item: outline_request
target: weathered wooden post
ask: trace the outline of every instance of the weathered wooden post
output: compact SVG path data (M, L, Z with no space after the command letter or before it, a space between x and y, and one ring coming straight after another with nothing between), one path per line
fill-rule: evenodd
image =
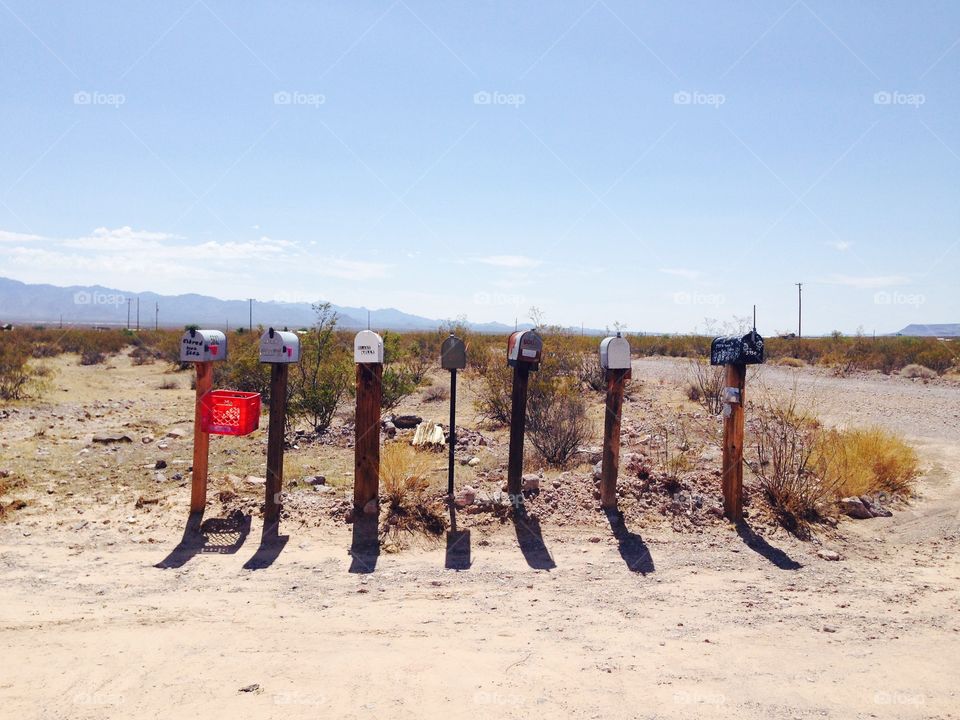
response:
M286 420L288 375L289 365L300 361L300 339L295 333L270 329L261 336L259 346L259 359L261 363L269 363L271 367L270 402L268 437L264 519L264 528L278 525L281 508L280 500L283 484L283 457Z
M212 389L213 379L213 362L225 360L227 355L227 346L225 334L216 330L202 330L193 328L186 331L181 338L180 349L180 361L194 363L196 372L195 392L194 438L191 495L191 512L203 512L206 504L208 474L209 434L203 430L203 398Z
M448 469L448 495L452 497L454 493L454 476L456 437L456 388L457 370L466 368L466 349L464 341L452 334L444 340L441 346L441 367L450 371L451 380L450 391L450 423Z
M743 472L744 416L746 365L763 363L764 359L763 338L754 330L743 337L719 337L714 339L711 346L711 365L725 365L725 384L722 391L724 426L724 436L722 456L722 487L724 499L724 513L731 521L740 522L743 518Z
M512 332L508 340L508 364L514 368L511 401L511 418L508 463L508 492L514 505L522 504L522 478L526 409L529 373L538 369L542 356L543 347L542 338L533 330Z
M371 330L363 330L356 335L354 343L354 358L356 365L355 459L354 507L360 511L371 501L378 501L379 493L380 431L383 363L384 359L384 348L382 338Z
M618 476L622 411L625 381L631 377L631 353L628 341L618 332L615 337L608 337L601 341L599 350L600 356L600 366L604 373L607 385L606 393L604 435L602 454L601 477L600 489L601 495L601 507L605 509L615 509L617 505L616 485Z

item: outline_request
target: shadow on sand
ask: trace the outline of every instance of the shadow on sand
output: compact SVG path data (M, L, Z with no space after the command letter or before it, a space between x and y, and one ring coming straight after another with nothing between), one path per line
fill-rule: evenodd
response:
M471 539L469 530L458 531L456 523L456 509L454 503L450 502L449 510L450 516L450 529L447 534L446 545L445 569L465 570L469 569L472 563L471 554Z
M279 522L263 527L260 545L255 553L242 567L248 570L256 570L269 568L281 553L290 538L286 535L279 535Z
M534 569L549 570L554 569L556 565L544 543L539 521L529 516L524 506L520 504L515 507L512 517L519 546L528 565Z
M165 559L155 565L158 569L180 568L197 554L234 554L240 549L249 534L251 526L251 517L237 510L225 518L216 518L202 519L202 512L191 513L187 520L182 538L178 544Z
M649 550L640 535L629 531L625 523L622 511L610 509L605 512L612 531L618 542L618 550L629 570L645 575L654 572L655 565Z
M353 523L350 553L352 561L348 572L358 574L369 574L375 571L380 551L378 517L368 517L359 512Z
M753 531L745 521L737 523L737 532L747 546L752 550L765 558L778 568L784 570L796 570L802 567L802 564L792 559L782 550L771 545L762 537Z

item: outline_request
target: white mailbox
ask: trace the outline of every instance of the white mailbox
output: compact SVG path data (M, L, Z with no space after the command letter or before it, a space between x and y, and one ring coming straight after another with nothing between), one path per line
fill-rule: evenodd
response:
M227 356L227 344L226 337L223 332L217 330L191 329L183 333L180 345L180 362L204 362L225 360Z
M355 363L384 363L384 347L382 338L376 333L369 330L363 330L356 335L354 343L354 355Z
M610 369L625 369L629 370L631 367L631 353L628 341L618 333L616 337L608 337L602 340L599 348L601 368L605 370Z
M300 339L294 332L278 331L271 328L260 337L259 352L259 359L261 363L297 363L300 359Z

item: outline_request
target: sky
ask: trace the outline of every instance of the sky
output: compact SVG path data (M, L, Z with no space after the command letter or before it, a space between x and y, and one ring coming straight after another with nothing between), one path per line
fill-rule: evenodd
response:
M960 322L960 3L946 1L752 0L731 3L600 0L446 3L418 0L266 3L205 0L57 3L40 0L0 0L0 276L31 282L283 301L318 300L480 322L525 320L536 306L547 323L604 328L619 323L631 331L689 332L757 313L761 334L797 331L797 283L803 283L803 334L894 332L909 323Z

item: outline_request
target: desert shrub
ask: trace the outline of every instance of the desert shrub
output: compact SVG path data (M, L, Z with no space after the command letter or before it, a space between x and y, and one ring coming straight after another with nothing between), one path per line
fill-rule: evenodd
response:
M336 334L337 316L328 302L313 305L317 321L309 331L301 336L301 361L295 366L296 370L291 375L288 387L289 398L288 415L293 419L302 418L309 422L316 432L321 432L328 428L340 403L350 387L351 367L346 348Z
M581 355L580 362L577 371L577 377L580 382L594 391L601 392L605 391L607 386L605 373L600 364L598 352L588 352Z
M526 434L532 444L547 463L557 467L565 466L576 451L590 435L591 427L587 417L587 405L579 389L568 377L539 378L533 383L528 400Z
M0 345L0 399L7 400L17 400L22 399L28 395L35 375L28 362L30 358L29 346L25 343L13 338L7 339L5 336Z
M504 426L509 424L511 412L511 398L513 369L507 365L505 350L500 358L494 353L489 353L493 359L475 367L480 377L480 384L475 401L475 407L480 417L488 423L494 426Z
M689 399L700 404L706 411L712 414L719 414L722 409L722 393L724 385L724 367L711 365L699 358L690 360L689 369L690 379L687 390L687 395Z
M404 365L399 363L394 365L385 365L382 374L382 382L381 409L387 411L394 409L407 397L416 391L417 385L412 371Z
M755 443L755 453L747 461L769 503L786 527L800 537L809 533L809 523L821 516L837 497L837 488L833 478L818 473L815 455L822 428L812 412L802 407L795 391L784 397L769 397L761 400L752 414L751 425Z
M140 366L147 364L152 364L155 360L155 353L142 344L138 344L127 354L131 359L133 365Z
M783 357L777 359L774 364L785 367L796 368L801 368L806 366L806 364L802 359L791 357Z
M444 385L434 385L429 387L424 391L423 398L425 402L437 402L446 401L449 397L449 391Z
M50 358L55 357L61 354L62 350L56 343L48 342L38 342L33 345L31 352L32 357L39 359L42 358Z
M233 336L228 338L228 352L226 360L214 363L214 382L217 387L226 387L243 392L254 392L261 393L265 401L269 400L270 378L270 365L259 361L259 334L235 332Z
M937 372L920 364L913 363L906 366L900 370L900 374L904 377L912 379L920 379L929 380L937 378L938 376Z
M917 452L901 438L880 428L831 430L821 435L815 448L814 465L827 486L835 488L837 497L857 496L881 492L908 495L912 492L916 480L920 473Z
M688 436L688 428L683 421L679 420L671 423L660 425L657 429L657 434L662 442L654 447L654 461L656 468L663 477L665 490L672 493L680 488L680 474L692 468L691 447Z
M174 378L169 378L162 381L158 387L158 389L165 390L179 389L179 384Z

